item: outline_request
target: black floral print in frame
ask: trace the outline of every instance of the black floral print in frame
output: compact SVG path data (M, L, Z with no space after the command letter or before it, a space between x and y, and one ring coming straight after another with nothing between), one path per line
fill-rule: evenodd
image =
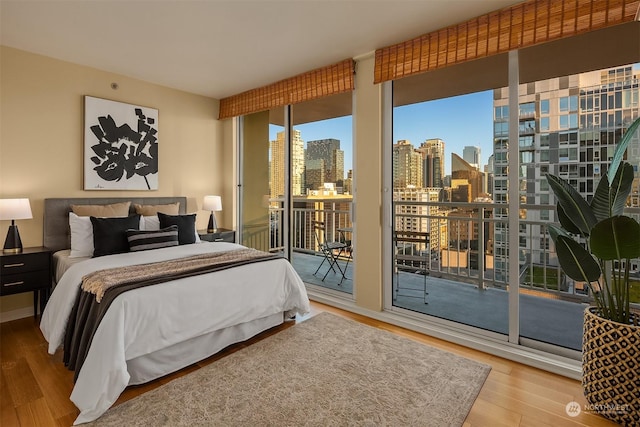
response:
M158 156L157 119L145 113L144 109L133 105L104 100L97 100L106 102L105 107L114 104L121 104L114 106L130 110L125 112L125 116L134 119L124 120L122 114L99 114L92 119L93 124L87 123L91 132L86 132L85 137L93 138L92 142L85 141L90 147L90 152L86 153L90 158L90 167L101 180L105 181L105 185L97 184L90 188L105 189L110 182L128 181L137 176L143 178L146 189L157 189L157 183L154 188L149 181L148 177L158 173ZM85 169L89 165L85 162Z

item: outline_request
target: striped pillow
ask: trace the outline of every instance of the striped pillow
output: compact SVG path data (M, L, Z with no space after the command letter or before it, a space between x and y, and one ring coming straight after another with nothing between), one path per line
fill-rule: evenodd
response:
M158 230L135 230L131 229L126 231L130 251L138 251L161 248L173 246L178 246L178 225L171 225L171 226Z

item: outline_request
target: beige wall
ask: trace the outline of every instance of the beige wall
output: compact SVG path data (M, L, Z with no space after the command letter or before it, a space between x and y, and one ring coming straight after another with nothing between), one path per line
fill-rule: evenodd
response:
M217 122L218 101L91 68L76 65L5 47L0 47L0 198L29 197L34 219L17 221L24 246L38 246L42 244L43 199L48 197L173 196L183 195L188 197L188 212L198 211L198 227L205 228L209 214L199 210L204 194L220 194L223 198L223 211L217 214L219 226L234 228L235 175L235 133L232 120ZM83 131L83 95L92 96L151 107L159 109L159 190L151 192L132 192L84 191L82 179ZM382 173L381 100L380 85L373 85L373 56L358 61L354 109L354 159L356 214L356 232L354 239L358 255L355 265L355 301L358 306L377 311L382 309L381 189ZM5 319L7 312L31 310L32 294L0 297L0 315ZM8 225L8 221L0 221L0 230L3 239ZM119 83L119 90L110 89L111 82Z
M233 150L223 147L223 126L217 119L219 101L106 72L0 46L0 198L29 197L34 219L17 221L24 246L40 246L42 242L43 212L43 198L55 197L188 196L188 212L198 212L198 228L206 228L208 214L200 210L203 196L207 194L218 194L223 196L223 211L216 215L221 227L232 228L233 178L228 175L229 165L233 163ZM125 102L159 109L159 190L147 192L135 191L83 191L83 99L85 95ZM32 294L0 297L0 313L32 307ZM3 241L9 222L0 220L0 234ZM120 86L116 91L111 88L113 81Z

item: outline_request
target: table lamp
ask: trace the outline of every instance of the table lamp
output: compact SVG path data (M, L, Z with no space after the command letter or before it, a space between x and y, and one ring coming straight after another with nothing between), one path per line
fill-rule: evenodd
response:
M204 196L203 209L211 212L207 229L207 233L213 233L217 232L217 225L215 216L214 211L222 211L221 197L216 195Z
M22 219L32 219L32 214L28 198L18 198L16 199L0 199L0 220L11 220L11 224L9 227L3 249L3 253L18 253L22 252L22 244L17 225L15 225L15 220Z

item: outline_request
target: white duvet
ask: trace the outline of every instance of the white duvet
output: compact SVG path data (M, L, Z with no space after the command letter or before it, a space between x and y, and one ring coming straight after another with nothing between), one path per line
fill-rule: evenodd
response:
M141 288L124 293L115 299L96 331L92 344L71 395L71 399L81 412L74 424L91 421L103 414L116 400L129 383L130 376L127 370L127 361L217 330L283 312L288 315L303 314L310 310L308 297L303 283L288 261L278 259L257 263ZM49 344L48 351L52 355L63 343L66 325L84 275L92 271L120 266L149 263L211 252L234 249L242 247L231 243L218 242L187 245L154 250L92 258L71 266L58 283L43 313L40 328Z

